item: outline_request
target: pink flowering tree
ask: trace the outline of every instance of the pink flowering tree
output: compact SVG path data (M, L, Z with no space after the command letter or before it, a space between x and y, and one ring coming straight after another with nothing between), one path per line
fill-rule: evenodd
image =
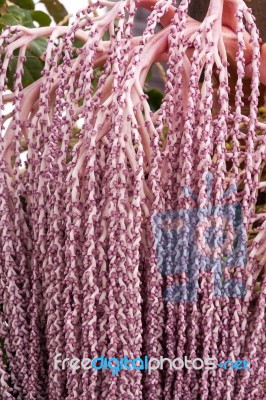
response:
M169 1L130 0L114 2L99 0L77 15L74 24L32 28L18 25L7 27L1 35L0 104L1 135L0 158L0 330L1 343L0 366L0 399L49 399L143 399L147 400L214 399L263 400L265 395L265 264L266 214L258 202L265 190L265 123L258 118L259 87L266 82L265 53L252 12L242 0L211 0L208 12L202 24L188 16L189 1L184 0L177 6ZM62 358L129 357L209 358L225 361L248 360L252 368L239 370L217 368L213 370L182 369L178 371L165 367L151 372L140 370L122 370L117 375L108 370L55 368L54 361L58 353ZM182 271L174 274L166 254L157 251L165 245L163 234L154 237L153 217L181 209L185 217L190 209L196 209L195 242L200 250L191 269L190 221L185 219L182 237ZM222 270L221 281L244 282L246 290L242 296L217 295L213 290L214 270L201 267L205 254L209 260L228 258L227 250L235 247L233 203L241 206L241 224L247 257ZM152 111L143 87L152 64L167 61L165 93L159 110ZM42 59L44 63L41 78L25 86L27 50L44 37L47 43ZM232 223L223 227L227 246L207 246L202 237L211 226L209 218L201 212L211 207L217 210L211 218L214 228L223 226L222 209L228 206ZM197 277L197 299L173 301L164 297L165 289L187 284L188 274ZM134 16L138 6L151 10L143 36L133 37ZM243 110L244 101L243 80L249 77L248 109ZM238 72L235 88L229 86L229 64ZM175 232L180 227L169 227L169 247L176 248ZM12 90L8 91L8 74L12 64L14 71ZM166 274L160 272L160 256L166 264ZM94 79L99 66L101 75ZM163 28L154 33L160 22ZM207 185L211 176L212 190Z

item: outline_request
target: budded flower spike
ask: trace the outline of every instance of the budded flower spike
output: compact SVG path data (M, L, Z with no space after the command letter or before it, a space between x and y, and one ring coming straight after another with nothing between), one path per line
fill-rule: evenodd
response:
M182 0L179 5L167 0L123 0L116 2L100 0L78 14L73 25L29 29L21 26L7 28L0 36L1 54L0 83L0 240L2 251L0 258L0 398L25 400L124 399L154 400L213 399L263 400L265 391L265 264L266 214L257 207L258 196L266 189L263 174L266 149L266 124L258 120L259 84L266 83L263 69L265 59L254 17L243 0L212 0L203 23L188 17L189 0ZM149 373L140 367L113 373L114 364L100 370L79 368L74 372L68 364L55 370L54 361L58 354L63 359L104 357L118 360L126 356L130 359L148 357L177 359L214 358L218 362L246 360L251 364L250 370L198 369L153 369ZM156 61L167 61L167 83L160 108L152 113L144 87L149 70ZM28 46L39 37L47 38L42 77L31 85L23 87L24 68ZM141 7L151 10L146 27L141 37L133 37L135 11ZM18 54L12 92L7 91L7 73L15 50ZM244 107L243 83L247 76L251 80L248 113ZM229 67L236 70L238 77L235 88L230 86ZM104 6L108 10L95 18L93 11ZM219 229L224 229L225 246L220 246L221 236ZM26 161L22 164L21 149L26 149ZM83 43L81 48L75 49L76 38ZM101 76L97 77L97 67L101 67ZM159 22L164 27L155 33Z

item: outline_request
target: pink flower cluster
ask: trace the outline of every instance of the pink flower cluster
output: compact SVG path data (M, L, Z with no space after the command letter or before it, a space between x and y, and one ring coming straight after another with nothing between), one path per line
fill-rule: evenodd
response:
M0 245L0 399L41 400L108 399L179 400L214 399L265 400L266 382L265 366L266 354L265 315L266 278L265 267L266 213L255 214L257 196L266 186L260 179L265 162L266 125L257 119L260 76L260 43L258 30L250 10L242 0L211 0L208 13L202 24L188 17L189 0L184 0L176 7L166 0L156 2L127 0L115 2L100 0L78 14L73 25L31 29L21 26L7 28L0 37L1 53L0 84ZM162 296L164 288L176 282L185 282L186 276L161 275L158 269L151 220L153 213L191 207L191 200L183 194L187 186L196 194L201 205L207 204L205 172L214 175L213 201L216 205L233 182L238 190L227 200L241 203L248 240L248 263L231 269L233 276L246 282L247 292L244 298L214 298L212 291L212 273L202 271L199 282L199 301L192 303L167 303ZM248 359L252 365L249 370L156 370L149 375L140 371L122 371L114 376L110 371L54 370L54 357L60 353L63 358L127 357L131 359L144 356L177 358L214 357L220 360ZM22 84L27 46L40 36L49 38L42 77L25 89ZM164 98L158 111L152 113L143 87L150 68L156 61L167 61L167 81ZM132 32L136 7L152 8L143 37L134 37ZM235 106L229 105L228 54L235 57L238 78L235 90ZM251 81L249 114L243 113L243 82L247 67ZM17 62L13 92L7 92L7 73L11 62ZM94 88L94 69L103 65L103 72ZM22 143L27 147L26 163L21 162ZM92 13L107 6L103 16ZM78 128L80 132L77 143L71 146ZM160 20L164 27L156 34L155 29ZM75 40L83 41L83 47L76 49Z

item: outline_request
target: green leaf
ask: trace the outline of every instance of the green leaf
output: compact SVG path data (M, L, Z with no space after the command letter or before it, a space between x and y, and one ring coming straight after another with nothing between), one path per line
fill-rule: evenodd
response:
M5 26L14 25L20 24L20 21L16 18L13 16L9 14L5 14L0 17L0 24Z
M76 38L74 40L74 47L77 48L82 48L84 44L85 43L80 40Z
M25 13L27 13L27 11L15 5L13 5L8 7L8 12L14 16L15 17L21 20L25 17Z
M40 58L46 50L47 46L47 39L44 37L40 37L31 42L27 49L27 53L30 55L32 55L38 58Z
M28 86L32 83L39 79L41 77L41 73L43 69L44 65L44 64L41 60L36 57L32 56L28 56L26 61L24 64L24 72L22 80L23 86L24 87Z
M0 7L1 7L5 4L5 0L0 0Z
M43 70L44 64L39 58L32 56L27 56L27 60L24 64L24 71L22 79L23 88L28 86L40 78L42 70ZM9 90L13 90L14 77L14 73L16 72L17 61L18 57L15 57L10 61L9 66L7 71L8 85Z
M26 60L23 65L24 73L23 71L22 81L23 87L28 86L37 80L42 77L42 71L44 67L44 61L40 58L42 54L46 51L47 45L47 39L43 37L36 39L28 46L26 53ZM9 66L7 72L8 83L7 84L9 89L13 91L14 75L16 71L18 57L17 52L14 52L14 58L10 61Z
M12 0L12 4L13 3L24 9L30 10L34 10L35 6L34 2L32 1L34 0Z
M20 24L26 27L34 28L34 24L32 18L30 14L30 11L23 9L15 5L7 8L8 13L1 15L0 20L0 24L4 26L12 25L16 25Z
M41 0L40 2L44 4L46 8L49 13L54 19L56 23L57 23L61 22L68 14L67 11L63 5L59 0Z
M145 90L144 91L148 96L148 102L150 106L152 111L155 111L159 109L160 108L163 97L163 96L162 92L159 89L155 88L151 88L153 89Z
M31 12L31 16L34 21L38 22L41 27L48 26L50 25L52 20L51 20L50 16L42 11L36 10L32 11Z

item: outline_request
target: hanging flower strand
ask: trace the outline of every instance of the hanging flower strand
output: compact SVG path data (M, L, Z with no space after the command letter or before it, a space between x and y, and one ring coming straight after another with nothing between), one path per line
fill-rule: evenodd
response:
M71 26L56 26L30 29L22 26L7 27L0 37L1 57L0 80L0 240L2 248L0 263L0 397L4 400L140 399L144 400L213 399L263 400L265 395L265 264L266 213L257 206L258 198L265 190L266 124L258 120L259 84L265 84L265 53L252 12L242 0L211 0L205 19L201 23L188 16L189 0L183 0L177 5L169 0L122 0L117 2L99 0L78 13ZM159 61L167 64L165 93L159 109L153 112L144 87L150 68ZM46 42L42 77L28 86L23 86L28 49L37 38ZM196 368L173 368L165 361L163 369L144 370L140 362L145 355L150 359L164 357L176 361L213 358L217 361L216 369ZM101 357L112 359L109 365L95 368L71 367L71 360L94 359ZM147 8L150 12L143 35L133 36L137 8ZM115 372L116 362L125 357L137 360L134 369ZM251 369L220 368L228 360L233 363L240 359L249 361ZM243 88L246 77L251 80L248 112ZM12 64L15 68L12 91L8 91L8 74ZM230 86L229 67L235 69L237 76L236 87ZM105 9L97 17L93 11ZM76 48L77 38L81 46Z

